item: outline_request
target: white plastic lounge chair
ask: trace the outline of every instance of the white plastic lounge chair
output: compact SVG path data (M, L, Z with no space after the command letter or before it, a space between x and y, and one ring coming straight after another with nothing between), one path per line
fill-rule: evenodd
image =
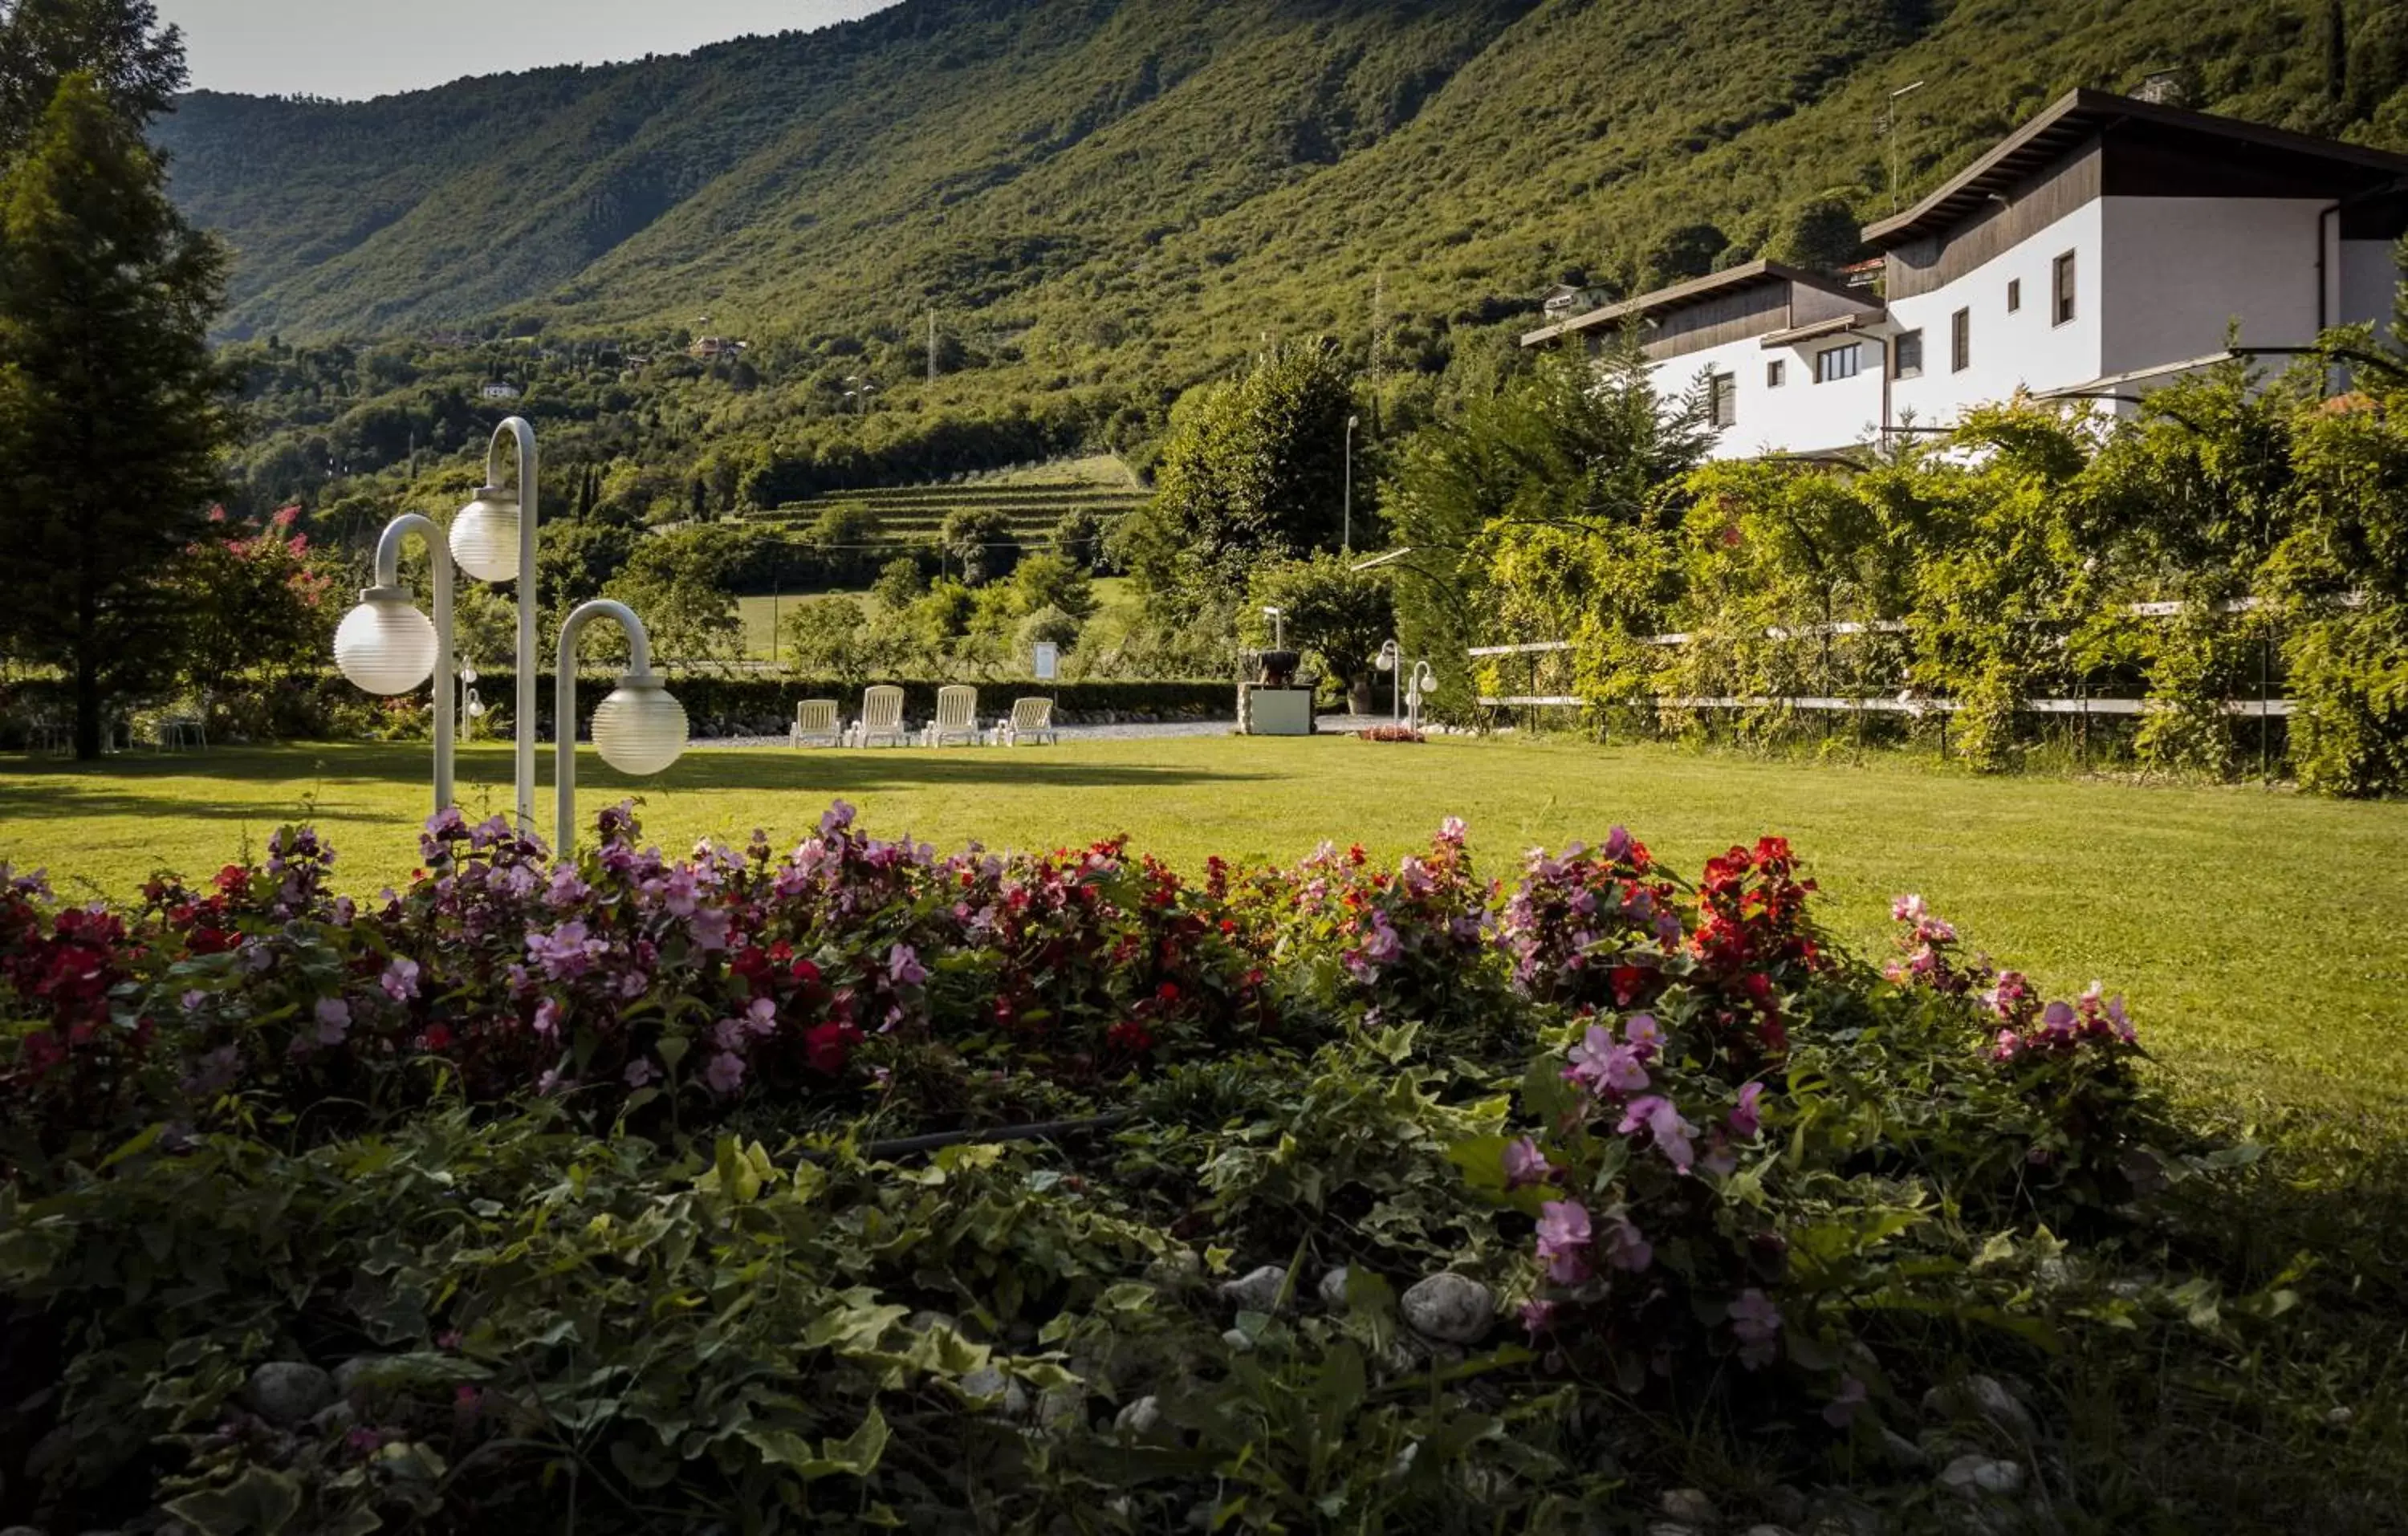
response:
M980 744L976 716L977 690L968 685L948 685L938 690L936 717L924 734L924 744L932 747L941 747L953 740L971 747Z
M1058 735L1052 722L1053 699L1043 697L1024 697L1015 700L1011 714L999 729L998 738L1002 745L1019 745L1042 741L1050 744L1058 743Z
M890 685L877 685L865 690L863 716L854 728L854 746L867 747L882 743L896 746L908 745L908 738L903 720L905 695L901 688Z
M790 745L798 749L807 745L839 746L843 739L838 701L825 699L798 701L795 720L790 731Z

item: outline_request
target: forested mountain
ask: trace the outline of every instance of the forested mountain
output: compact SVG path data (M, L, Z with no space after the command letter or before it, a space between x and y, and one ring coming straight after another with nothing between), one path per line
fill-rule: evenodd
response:
M624 65L485 78L356 105L193 93L160 125L182 203L238 250L232 334L394 335L499 321L563 336L695 325L737 336L919 339L934 309L952 366L1002 368L1020 391L1104 386L1151 392L1207 376L1270 334L1327 332L1397 370L1440 366L1461 330L1511 319L1563 277L1617 287L1775 247L1801 205L1833 194L1865 218L1916 192L1958 166L2038 105L2077 83L2127 90L2149 72L2175 70L2190 104L2299 128L2408 147L2408 22L2389 0L908 0L865 21ZM1916 79L1891 145L1879 132L1886 93Z

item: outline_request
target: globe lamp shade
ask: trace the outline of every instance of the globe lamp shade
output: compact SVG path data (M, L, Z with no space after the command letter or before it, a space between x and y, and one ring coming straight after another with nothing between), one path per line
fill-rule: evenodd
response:
M664 771L679 759L688 741L688 717L682 706L653 679L625 677L597 708L592 722L592 739L604 762L629 776L645 777Z
M450 543L454 561L473 579L489 582L514 581L520 574L521 538L521 514L517 500L480 496L465 507L451 527Z
M335 639L336 660L346 679L364 691L384 696L409 693L431 678L437 658L437 636L432 621L408 601L407 593L397 588L380 588L363 593L363 601L342 619Z

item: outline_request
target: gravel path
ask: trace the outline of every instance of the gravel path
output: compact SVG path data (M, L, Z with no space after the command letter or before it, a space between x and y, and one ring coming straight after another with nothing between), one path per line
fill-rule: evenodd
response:
M1058 730L1064 742L1167 739L1227 736L1235 731L1233 720L1064 726ZM690 744L695 750L738 750L789 747L789 739L783 736L770 737L739 737L695 740ZM1387 717L1317 716L1317 729L1324 734L1347 734L1374 725L1388 724Z

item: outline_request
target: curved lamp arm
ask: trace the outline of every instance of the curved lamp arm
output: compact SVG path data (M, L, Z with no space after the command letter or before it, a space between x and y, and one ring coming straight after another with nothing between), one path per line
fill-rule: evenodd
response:
M514 443L520 533L517 655L515 700L515 781L518 819L522 831L533 831L537 740L536 723L540 650L538 639L537 556L538 525L538 450L533 427L524 418L511 416L499 424L490 440L486 467L487 489L498 488L505 440Z
M585 627L596 619L610 619L628 636L630 664L621 682L621 688L659 690L652 672L649 636L641 619L624 604L609 599L595 599L577 608L563 622L560 632L554 682L556 756L555 856L566 858L575 846L575 756L577 742L577 712L575 694L578 640ZM678 712L678 729L683 731L683 715Z
M453 665L454 605L454 564L444 529L421 513L406 513L390 521L380 538L373 565L377 591L408 594L399 586L399 562L406 541L414 533L427 546L432 570L433 620L438 644L434 674L434 802L437 814L454 804L454 701L450 679Z

